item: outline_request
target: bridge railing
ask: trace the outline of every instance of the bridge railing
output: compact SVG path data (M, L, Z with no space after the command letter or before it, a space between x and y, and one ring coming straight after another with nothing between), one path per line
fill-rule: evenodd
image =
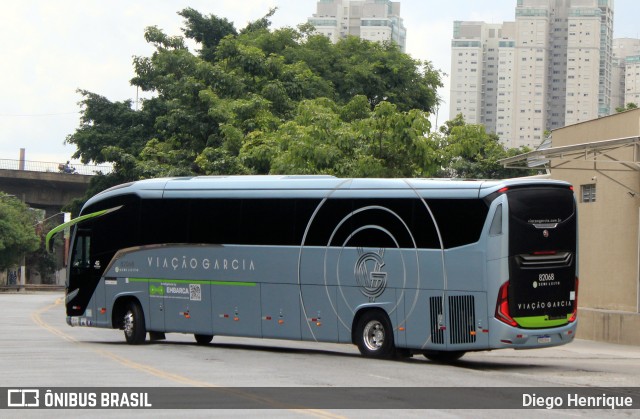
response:
M107 174L113 171L113 167L106 165L88 165L69 163L47 162L20 160L4 159L0 159L0 170L19 170L41 172L64 173L83 175L94 175L100 173Z

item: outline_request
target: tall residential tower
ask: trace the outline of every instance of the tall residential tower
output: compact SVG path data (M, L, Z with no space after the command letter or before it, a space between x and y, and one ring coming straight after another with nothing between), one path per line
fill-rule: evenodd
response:
M406 29L400 16L400 3L387 0L319 0L317 4L317 12L307 21L315 26L317 33L325 35L334 42L351 35L372 41L394 41L404 53L406 46Z
M450 117L462 113L468 123L483 123L489 132L495 132L505 144L511 147L525 146L536 147L543 141L545 131L610 114L613 110L612 106L613 0L517 0L515 22L492 24L481 22L455 22L452 44Z

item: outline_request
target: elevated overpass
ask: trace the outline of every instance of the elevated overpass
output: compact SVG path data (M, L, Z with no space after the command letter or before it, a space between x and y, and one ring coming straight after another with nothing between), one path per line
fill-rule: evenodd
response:
M13 195L27 204L31 207L45 210L48 216L58 213L62 207L70 203L73 199L82 197L87 189L91 178L98 173L107 173L111 171L110 166L94 166L63 163L41 162L17 160L0 159L0 191Z

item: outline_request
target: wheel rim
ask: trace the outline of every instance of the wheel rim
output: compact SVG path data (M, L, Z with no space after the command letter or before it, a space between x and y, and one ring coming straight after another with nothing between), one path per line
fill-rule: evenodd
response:
M385 332L383 324L377 320L371 320L365 327L363 333L363 341L368 350L375 351L379 350L384 345L385 337Z
M131 336L133 335L134 325L134 316L132 312L128 311L125 316L124 319L124 331L127 336Z

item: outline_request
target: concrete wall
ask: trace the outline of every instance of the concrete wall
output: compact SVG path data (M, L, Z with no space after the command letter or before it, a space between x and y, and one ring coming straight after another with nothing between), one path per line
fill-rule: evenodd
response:
M601 310L595 310L587 308L579 308L579 320L577 338L629 345L636 345L640 346L640 314L636 313L620 312Z
M574 186L578 204L579 226L579 319L578 337L619 343L640 344L639 285L639 260L640 180L640 166L634 164L640 154L633 146L604 152L593 159L592 155L572 160L557 169L552 170L551 177L570 181ZM640 135L640 109L570 126L552 132L553 147L636 136ZM584 185L596 185L596 202L582 202L581 189ZM619 162L611 163L615 159Z

